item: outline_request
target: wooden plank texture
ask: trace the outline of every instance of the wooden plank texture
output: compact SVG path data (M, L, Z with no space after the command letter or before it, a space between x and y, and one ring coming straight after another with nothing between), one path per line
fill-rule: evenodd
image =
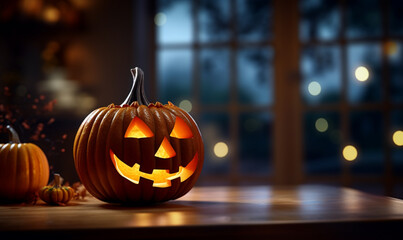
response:
M41 202L36 205L0 205L0 237L33 239L54 236L63 239L148 239L157 238L180 239L189 238L198 239L226 237L232 236L236 238L274 237L278 239L296 238L301 239L364 239L387 238L399 234L403 229L403 200L371 195L350 189L311 185L304 185L293 187L274 187L264 186L242 187L196 187L187 195L177 200L152 206L132 207L108 204L91 197L84 201L74 201L68 206L48 206Z

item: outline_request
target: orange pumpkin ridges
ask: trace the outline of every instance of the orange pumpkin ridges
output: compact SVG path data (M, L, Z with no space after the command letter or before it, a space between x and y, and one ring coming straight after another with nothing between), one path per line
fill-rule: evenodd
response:
M76 135L73 150L75 166L82 183L91 194L100 200L113 203L136 204L145 204L161 202L179 198L191 190L201 172L204 156L203 141L197 124L188 113L170 102L165 105L158 102L150 104L144 93L143 73L138 67L132 70L133 80L133 86L126 100L120 105L111 105L94 110L82 123Z
M20 142L17 132L10 126L6 126L10 134L11 143L0 144L0 182L4 184L0 184L0 202L7 203L28 202L34 200L35 193L42 187L46 185L49 177L49 166L46 156L40 148L34 144L30 143L20 143Z
M50 186L46 186L42 188L39 192L39 197L45 202L52 205L64 205L68 203L74 196L75 194L74 190L70 187L61 186L61 176L58 174L54 174L54 184Z

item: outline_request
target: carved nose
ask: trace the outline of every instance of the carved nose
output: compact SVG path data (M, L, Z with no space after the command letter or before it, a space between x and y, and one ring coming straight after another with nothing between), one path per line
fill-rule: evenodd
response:
M169 141L168 141L166 137L165 136L160 146L155 154L155 157L157 157L165 159L171 158L177 155L173 148Z

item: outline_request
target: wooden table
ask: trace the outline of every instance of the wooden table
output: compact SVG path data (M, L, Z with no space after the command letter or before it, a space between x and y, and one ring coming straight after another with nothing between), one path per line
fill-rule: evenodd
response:
M126 207L104 203L93 198L82 201L75 201L69 206L48 206L41 203L35 205L14 205L0 206L0 239L18 238L31 239L52 237L51 239L176 239L228 239L229 235L233 238L254 239L258 238L269 239L386 239L390 238L403 239L403 200L385 197L375 196L349 189L314 185L305 185L296 187L271 187L265 186L243 187L203 187L195 188L185 196L177 200L149 207Z

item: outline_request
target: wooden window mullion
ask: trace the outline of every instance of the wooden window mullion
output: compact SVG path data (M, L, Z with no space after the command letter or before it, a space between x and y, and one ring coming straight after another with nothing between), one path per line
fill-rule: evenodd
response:
M299 66L300 57L299 28L299 10L298 5L299 1L295 0L285 1L273 0L274 20L274 46L275 50L274 69L275 92L274 111L274 153L273 157L274 161L274 182L277 184L297 184L302 183L303 177L303 152L302 145L303 141L302 112Z

